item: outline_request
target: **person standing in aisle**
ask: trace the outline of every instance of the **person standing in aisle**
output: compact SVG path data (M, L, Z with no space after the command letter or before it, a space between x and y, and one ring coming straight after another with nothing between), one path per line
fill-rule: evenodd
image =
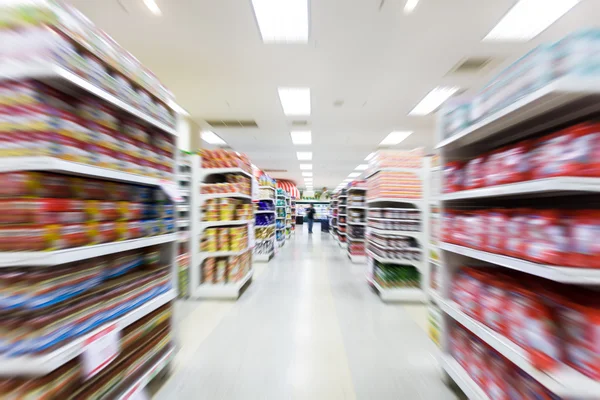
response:
M312 205L309 205L309 208L307 208L306 212L308 224L308 233L311 234L313 233L312 228L313 230L314 216L316 211Z

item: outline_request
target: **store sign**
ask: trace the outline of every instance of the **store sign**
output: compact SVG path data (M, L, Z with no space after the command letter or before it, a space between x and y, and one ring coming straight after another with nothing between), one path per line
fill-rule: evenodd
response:
M165 180L160 180L160 186L162 190L166 193L173 202L183 202L183 199L179 192L177 185L174 182Z
M84 349L82 354L83 372L86 379L94 376L101 371L113 361L119 355L120 330L115 323L104 329L85 340L84 345Z

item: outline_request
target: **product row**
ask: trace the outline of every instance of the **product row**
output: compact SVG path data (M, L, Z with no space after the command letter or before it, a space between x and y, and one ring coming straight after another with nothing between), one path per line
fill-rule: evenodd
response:
M203 284L221 284L234 283L244 278L251 269L251 256L249 251L239 256L230 257L210 258L207 259L202 263L201 274Z
M260 197L258 198L264 200L266 199L275 200L275 191L271 189L260 188L258 196Z
M521 98L543 87L556 79L566 76L596 78L598 74L600 63L597 56L597 51L600 41L600 30L589 29L571 34L556 43L548 43L540 45L505 69L499 74L485 87L471 98L464 98L451 103L442 112L441 124L443 137L446 138L490 115L514 103Z
M394 235L388 235L372 232L368 233L369 244L370 243L382 249L390 250L405 249L411 249L418 248L418 242L414 238L410 237Z
M171 289L170 278L170 266L146 266L142 269L130 272L122 276L108 280L69 299L44 308L8 314L1 316L3 329L0 333L0 354L10 357L35 353L43 353L53 350L138 307L153 298Z
M417 173L405 172L399 172L381 171L368 179L367 195L369 199L388 198L394 198L415 199L420 199L422 195L422 186L420 177Z
M399 247L395 248L380 244L379 240L375 242L370 239L368 249L376 256L392 260L396 260L409 262L422 260L422 252L420 248L414 247ZM408 246L411 243L410 238L406 238L402 244L396 242L396 245Z
M258 226L258 224L255 228L255 236L256 240L264 240L269 239L273 237L275 233L275 229L274 225L271 224L270 226Z
M270 213L266 213L268 214L257 214L255 220L255 224L257 227L264 227L268 226L273 227L275 224L275 215Z
M356 222L360 222L364 221L365 217L365 213L364 210L348 209L347 214L348 219Z
M385 264L374 260L374 270L373 275L376 282L383 288L420 288L421 274L415 267L409 266L402 266Z
M564 176L600 177L600 123L582 123L534 140L526 140L482 155L467 162L452 162L445 165L444 172L444 189L445 193L551 177Z
M353 237L358 239L366 237L365 236L365 226L359 225L350 225L348 231L349 235Z
M364 242L354 242L350 237L349 241L348 248L351 255L358 256L363 256L366 254L365 251L365 246Z
M404 220L408 220L419 221L421 218L421 214L419 210L414 209L392 208L369 208L368 213L369 218L389 219Z
M268 201L265 201L261 200L254 204L256 204L256 210L259 211L275 211L275 207L272 201L266 200Z
M390 231L421 232L421 226L420 221L398 220L400 221L388 220L383 221L370 219L369 222L369 227L376 229Z
M277 181L264 173L261 173L258 179L258 183L260 187L269 187L275 189L276 189L277 185ZM272 194L276 193L272 190Z
M411 151L383 150L377 151L369 161L369 166L368 171L373 172L380 169L391 168L418 169L422 167L423 159L423 151L420 149L416 149Z
M201 183L200 188L201 194L240 194L248 196L251 196L251 183L249 178L239 175L228 174L226 177L226 182L218 183Z
M502 400L523 399L553 400L559 398L548 391L534 379L460 325L455 325L450 330L450 351L452 355L481 389L492 399Z
M202 252L240 251L244 250L248 248L248 226L239 226L241 227L219 228L210 228L205 230L201 241L200 248Z
M442 218L442 241L462 245L489 252L525 259L529 261L562 266L600 268L600 244L597 239L600 228L600 210L561 210L515 209L495 209L467 212L446 209Z
M252 173L252 168L250 160L243 154L238 154L237 152L218 149L215 150L201 149L198 153L201 158L201 167L205 169L218 168L239 168L250 174Z
M507 338L526 350L533 365L542 370L554 370L563 363L596 380L600 380L600 339L596 333L600 328L599 316L600 310L597 299L597 292L583 288L557 284L529 275L507 270L502 272L464 267L454 277L451 287L451 297L465 313Z
M30 398L55 400L62 399L83 399L114 398L125 390L130 388L141 375L148 372L165 353L170 349L171 340L168 332L169 322L172 317L172 305L167 304L131 324L121 331L119 341L119 355L104 369L96 375L86 379L86 370L81 358L77 358L65 364L46 376L31 378L18 378L0 379L0 392L8 399L23 399Z
M274 251L274 241L272 240L262 240L264 241L257 242L254 248L254 254L257 255L269 255L273 253Z
M220 199L209 199L204 203L204 207L202 215L203 217L203 221L238 221L251 220L253 217L253 208L251 204L246 204L240 200L229 198L222 198Z

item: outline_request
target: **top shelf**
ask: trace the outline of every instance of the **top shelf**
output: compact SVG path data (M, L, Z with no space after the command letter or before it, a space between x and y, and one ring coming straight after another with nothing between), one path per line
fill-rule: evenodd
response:
M400 172L413 173L419 175L423 171L419 168L378 168L366 174L364 178L365 180L380 172Z
M54 63L46 62L41 63L37 63L13 65L8 65L0 67L0 81L5 80L11 80L34 79L39 80L58 90L68 93L78 92L82 90L95 96L105 101L115 107L163 131L172 135L177 135L176 129L141 111L137 108L127 103L108 92L98 87L79 76L71 72L65 68Z
M475 144L495 138L501 134L503 139L517 140L587 115L600 110L600 79L572 76L567 76L556 80L461 131L444 140L437 145L435 149L443 149L450 152L464 146ZM527 125L526 121L533 121L532 125ZM515 130L507 135L508 130Z
M253 178L252 174L240 168L203 168L201 169L202 173L202 177L205 178L206 176L213 175L231 173L236 173L244 175L249 178Z

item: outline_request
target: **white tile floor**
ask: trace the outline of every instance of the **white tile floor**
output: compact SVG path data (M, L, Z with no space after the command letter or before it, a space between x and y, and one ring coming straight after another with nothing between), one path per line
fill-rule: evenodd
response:
M424 331L426 314L423 306L384 305L364 280L364 265L352 265L328 233L320 233L316 223L314 235L307 235L306 226L297 226L300 230L269 264L256 264L255 279L237 302L189 301L177 303L176 318L180 349L168 379L155 394L154 399L245 399L329 399L429 399L436 400L455 399L454 394L442 383L440 373L433 355L435 348Z

